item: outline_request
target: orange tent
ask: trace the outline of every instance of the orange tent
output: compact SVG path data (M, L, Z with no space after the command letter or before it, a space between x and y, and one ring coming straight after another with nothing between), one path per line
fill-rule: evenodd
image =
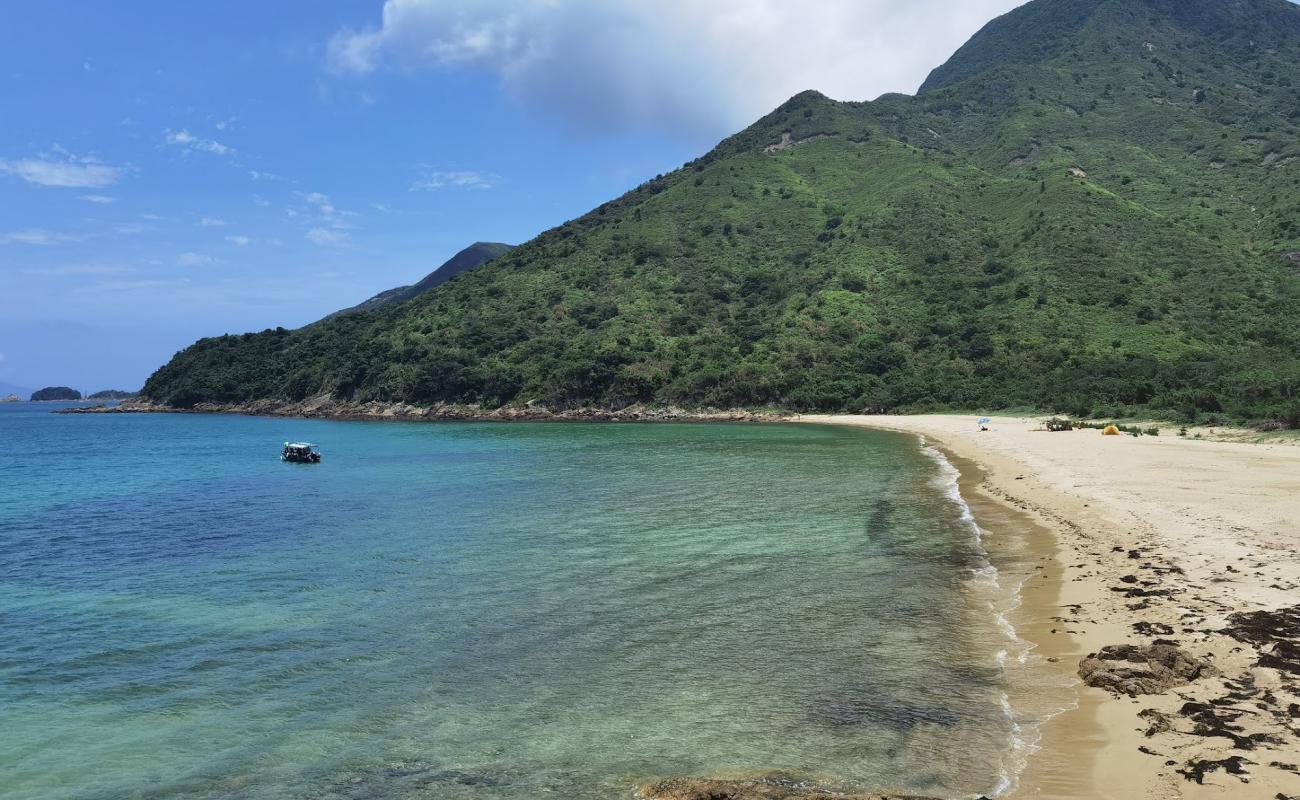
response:
M1121 435L1121 432L1117 426L1113 425L1108 425L1103 431L1103 435L1108 436L1117 436Z

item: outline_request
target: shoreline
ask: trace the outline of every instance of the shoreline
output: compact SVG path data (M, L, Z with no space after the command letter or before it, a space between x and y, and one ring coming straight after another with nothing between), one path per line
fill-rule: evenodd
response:
M936 415L917 417L801 416L795 422L857 426L915 434L945 453L961 473L960 490L988 537L986 547L994 558L1006 558L997 534L1000 526L1032 523L1031 558L1041 559L1024 585L1014 627L1061 675L1077 682L1078 706L1049 719L1012 798L1257 798L1268 800L1300 796L1300 667L1276 656L1297 645L1298 627L1268 613L1300 602L1300 448L1160 438L1101 437L1090 431L1039 433L1038 418L995 418L984 434L966 416ZM1080 660L1113 646L1172 642L1214 667L1191 682L1133 697L1078 683ZM1269 635L1243 636L1238 612L1257 612ZM1124 662L1129 671L1146 666Z
M319 397L296 402L269 400L261 400L242 403L199 403L189 409L160 405L145 401L125 401L113 406L104 404L61 409L53 413L68 414L136 414L159 413L190 414L226 414L349 421L408 421L521 422L525 421L662 422L738 422L759 423L792 421L797 415L791 412L738 409L684 409L672 406L656 406L634 405L618 410L583 407L555 411L540 405L487 409L477 406L446 404L423 406L397 402L370 401L362 403Z
M1059 546L1053 533L1030 513L1004 503L984 490L989 470L972 459L959 455L946 445L919 435L924 445L939 451L958 472L957 488L982 534L981 543L1001 580L1015 581L1018 585L1007 594L1018 602L1003 614L1016 639L1028 645L1025 662L1012 674L1008 665L1008 699L1016 717L1032 716L1035 738L1025 744L1021 769L1014 775L1011 790L998 797L1080 798L1079 788L1090 782L1096 755L1095 748L1088 746L1099 730L1092 708L1084 708L1070 663L1080 648L1072 635L1052 636L1045 631L1043 610L1059 608L1063 584L1063 572ZM1070 749L1072 758L1055 762L1050 770L1042 769L1043 754ZM1041 692L1059 696L1045 703Z

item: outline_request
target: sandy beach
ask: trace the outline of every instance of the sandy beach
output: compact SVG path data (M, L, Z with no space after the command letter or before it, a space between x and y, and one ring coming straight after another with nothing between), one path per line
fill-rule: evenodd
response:
M1300 604L1300 449L1289 443L1242 443L1184 438L1168 427L1159 437L1105 437L1095 430L1048 433L1040 418L995 417L983 433L970 416L804 416L800 421L880 428L915 433L944 450L963 473L962 489L996 557L999 527L1030 525L1033 566L1015 622L1019 635L1036 645L1035 655L1076 680L1082 659L1102 652L1100 684L1117 676L1126 680L1107 689L1078 683L1078 707L1049 720L1014 796L1045 798L1253 798L1283 800L1300 796L1300 617L1273 613ZM1133 653L1177 653L1176 677ZM1152 670L1173 685L1147 686ZM1138 647L1104 652L1120 644Z

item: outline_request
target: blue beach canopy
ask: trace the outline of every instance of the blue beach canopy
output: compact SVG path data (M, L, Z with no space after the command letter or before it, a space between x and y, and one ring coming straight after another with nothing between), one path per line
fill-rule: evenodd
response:
M983 417L978 420L978 424L985 424L991 422L991 419L987 417Z

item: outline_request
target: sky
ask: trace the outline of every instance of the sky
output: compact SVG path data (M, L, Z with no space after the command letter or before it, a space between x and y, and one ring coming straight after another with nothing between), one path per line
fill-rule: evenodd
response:
M801 90L814 88L840 100L869 100L887 92L910 92L986 21L1019 5L1022 0L656 0L309 0L115 3L42 0L0 4L0 388L67 385L86 391L139 388L151 372L200 337L304 324L394 286L412 283L474 240L521 243L707 151Z

